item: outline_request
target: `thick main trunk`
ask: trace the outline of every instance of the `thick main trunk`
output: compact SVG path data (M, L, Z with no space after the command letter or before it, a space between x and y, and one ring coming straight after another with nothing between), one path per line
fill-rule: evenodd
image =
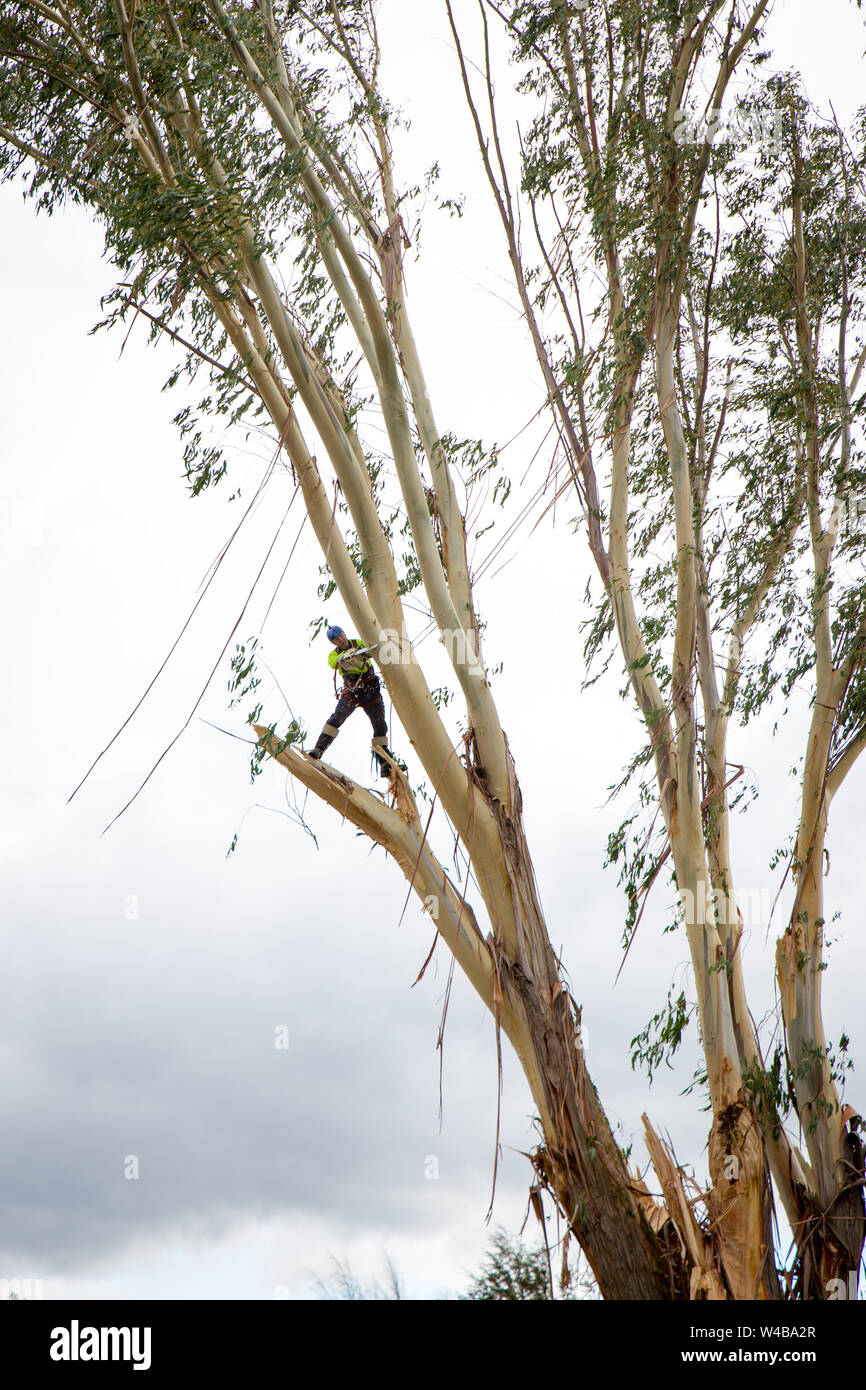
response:
M522 827L521 798L509 754L511 815L493 798L481 777L478 782L499 824L519 930L519 960L507 959L498 943L493 945L503 998L502 1022L508 1033L510 1020L519 1019L522 1048L531 1050L531 1066L523 1065L540 1115L544 1140L534 1158L537 1173L554 1196L593 1271L604 1300L659 1300L688 1297L688 1276L676 1244L651 1228L638 1197L639 1192L613 1135L586 1066L580 1030L580 1014L563 982L545 925Z
M774 1254L772 1225L773 1205L769 1172L761 1130L745 1095L742 1091L733 1103L716 1115L709 1139L709 1166L712 1182L708 1206L730 1298L737 1300L777 1299L781 1297Z
M574 1011L569 997L563 989L551 1003L549 987L526 978L518 965L504 968L510 994L520 999L543 1081L543 1094L535 1096L542 1119L544 1142L533 1157L537 1172L555 1198L592 1269L604 1300L661 1300L688 1298L688 1275L677 1247L651 1228L638 1201L636 1188L612 1133L584 1061Z

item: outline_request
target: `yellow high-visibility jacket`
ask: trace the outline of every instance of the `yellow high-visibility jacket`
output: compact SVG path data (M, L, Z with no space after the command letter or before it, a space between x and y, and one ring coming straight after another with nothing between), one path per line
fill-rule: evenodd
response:
M375 675L375 668L367 656L361 656L355 661L339 663L351 654L347 651L341 651L336 648L329 653L328 660L332 669L343 675L350 685ZM351 647L360 647L364 645L359 639L349 639Z

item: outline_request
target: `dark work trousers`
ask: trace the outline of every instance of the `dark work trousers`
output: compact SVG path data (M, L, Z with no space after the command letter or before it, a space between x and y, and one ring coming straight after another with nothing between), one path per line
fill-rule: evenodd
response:
M372 724L374 748L377 744L385 747L388 731L386 713L378 676L352 686L343 686L336 709L324 726L316 746L321 753L330 745L342 725L357 708L363 709ZM384 771L388 771L388 765L379 759Z

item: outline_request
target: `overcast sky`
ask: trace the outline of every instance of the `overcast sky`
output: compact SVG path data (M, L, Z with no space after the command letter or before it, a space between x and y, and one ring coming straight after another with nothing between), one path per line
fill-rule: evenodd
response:
M319 848L288 816L284 773L269 766L251 787L247 748L195 718L131 808L101 836L186 718L233 626L290 494L279 475L232 551L162 682L71 804L66 799L146 687L196 599L199 585L268 461L266 442L254 438L232 455L234 503L224 487L193 502L186 494L172 398L159 393L174 355L145 348L140 327L123 339L89 333L112 281L98 229L77 213L37 219L16 188L1 187L3 333L0 337L0 530L3 604L2 979L0 986L0 1278L42 1277L48 1297L310 1297L333 1257L348 1258L362 1278L378 1276L387 1251L415 1297L458 1292L486 1245L497 1104L495 1041L488 1014L458 973L448 1009L440 1116L438 1034L448 963L440 951L420 985L410 988L431 945L430 924L406 898L404 877L324 807L307 807ZM616 704L615 683L578 698L586 557L567 526L568 508L524 538L511 563L478 586L490 663L505 663L495 687L524 792L527 828L554 946L561 949L584 1014L591 1072L610 1116L644 1162L639 1135L643 1109L702 1174L708 1117L682 1091L697 1062L694 1038L652 1088L629 1065L629 1041L688 974L683 933L662 935L664 896L647 912L617 988L623 903L612 872L601 869L607 835L627 808L605 807L608 787L639 738L630 706ZM431 215L410 284L416 329L442 430L504 442L538 409L540 392L471 141L439 0L383 1L381 18L389 90L411 118L412 175L439 159L444 194L468 194L462 221ZM237 637L258 635L275 679L314 734L334 704L324 639L308 644L320 555L305 532L264 629L261 622L302 518L294 512ZM848 1029L863 1070L862 767L834 803L830 837L832 907L842 910L825 979L827 1035ZM780 66L799 64L814 102L848 117L862 95L863 16L847 0L777 0L771 33ZM733 831L741 885L774 885L766 862L788 832L795 741L770 740L766 730L737 737L736 751L761 789L757 807ZM517 1068L507 1056L501 1109L503 1154L493 1219L515 1231L524 1217L534 1134L530 1096ZM772 1005L773 935L756 928L746 944L750 1001L757 1017ZM349 775L369 780L369 732L358 716L343 730L333 758ZM199 714L243 736L243 715L226 710L227 661L221 662ZM518 479L529 464L528 443L517 440L504 457ZM528 607L526 576L546 575L543 611ZM278 690L265 681L266 715L282 715ZM789 726L802 733L803 704Z

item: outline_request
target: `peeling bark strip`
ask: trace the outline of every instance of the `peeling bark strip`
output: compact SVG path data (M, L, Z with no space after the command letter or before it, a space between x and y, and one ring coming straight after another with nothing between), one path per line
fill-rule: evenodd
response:
M668 1150L656 1134L645 1114L643 1118L647 1147L664 1195L668 1217L679 1235L682 1249L687 1258L690 1269L688 1295L689 1299L724 1300L726 1293L719 1260L712 1241L696 1218L692 1204L686 1196L682 1172L676 1166Z

